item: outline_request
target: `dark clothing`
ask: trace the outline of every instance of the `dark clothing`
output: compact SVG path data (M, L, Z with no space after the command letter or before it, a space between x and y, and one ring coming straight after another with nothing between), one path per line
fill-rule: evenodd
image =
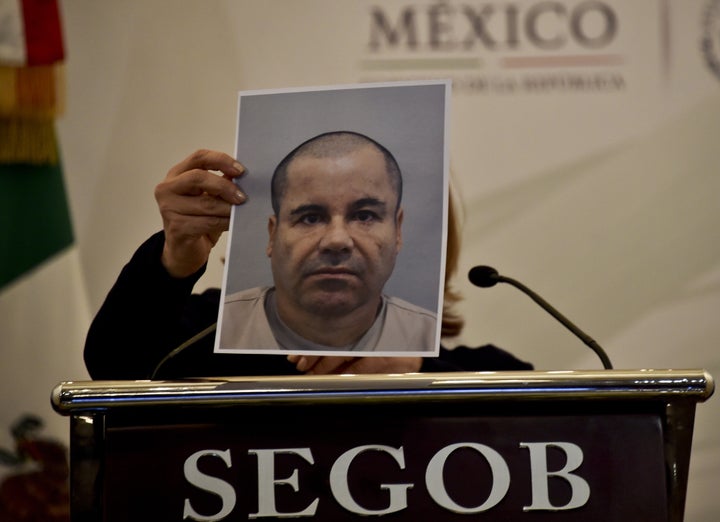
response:
M260 355L214 354L214 330L160 364L166 356L182 344L217 321L220 293L220 289L210 289L200 294L192 294L192 288L205 270L185 279L172 278L166 271L160 262L165 236L160 232L148 239L135 253L129 263L125 266L90 327L86 341L84 355L86 366L92 379L119 380L132 380L153 378L168 379L195 377L228 376L299 375L294 365L288 362L285 355ZM532 366L491 345L476 348L460 347L450 350L441 347L439 357L423 359L421 372L531 370Z

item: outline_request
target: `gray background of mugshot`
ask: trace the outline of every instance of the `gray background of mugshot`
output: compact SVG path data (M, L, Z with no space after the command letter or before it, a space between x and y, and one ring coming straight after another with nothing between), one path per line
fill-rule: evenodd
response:
M270 181L274 168L287 153L303 141L323 132L339 130L350 130L366 134L386 146L396 157L403 174L403 245L393 273L385 288L386 292L433 311L439 311L441 280L444 262L443 234L445 126L446 102L445 84L413 85L256 94L240 93L236 155L248 170L238 183L250 198L246 204L234 208L226 261L224 295L251 287L273 285L270 264L265 251L268 240L267 223L272 211L270 201Z

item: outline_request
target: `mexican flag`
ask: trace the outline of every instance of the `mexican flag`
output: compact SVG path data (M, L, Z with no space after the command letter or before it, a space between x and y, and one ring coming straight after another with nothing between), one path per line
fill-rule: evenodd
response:
M0 374L0 448L12 445L9 428L21 415L30 414L41 417L47 434L67 441L67 420L52 411L49 398L52 389L59 381L87 378L82 365L82 349L89 313L78 253L75 244L59 145L56 137L55 120L62 112L64 83L62 73L65 58L57 0L3 0L0 4ZM0 476L11 471L0 466Z

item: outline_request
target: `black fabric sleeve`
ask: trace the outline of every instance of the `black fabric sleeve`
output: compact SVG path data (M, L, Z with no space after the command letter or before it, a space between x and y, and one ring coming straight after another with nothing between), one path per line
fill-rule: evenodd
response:
M92 378L106 380L171 379L224 376L297 375L297 370L284 355L243 355L214 353L214 331L170 358L166 356L217 321L221 289L212 288L200 293L192 293L193 287L205 269L185 279L177 279L169 275L160 262L165 236L161 231L143 243L123 269L93 321L87 335L84 353L85 364Z
M93 321L87 334L84 352L85 364L92 379L119 380L135 380L155 377L169 379L196 377L245 375L297 375L297 371L284 355L253 355L213 354L214 333L209 334L171 359L164 361L165 357L182 344L216 322L220 297L220 289L210 289L200 294L192 294L193 287L204 271L204 268L189 278L179 279L170 276L160 262L165 235L160 231L143 243L123 269ZM476 348L462 346L449 350L441 346L438 357L423 359L421 372L532 370L531 365L492 345Z
M87 334L84 352L85 365L93 379L148 379L158 362L169 352L184 341L216 320L217 304L213 307L196 306L203 296L192 296L193 287L205 269L185 279L177 279L169 275L161 263L161 256L164 243L164 234L160 231L143 243L123 269L93 321Z
M505 351L492 345L485 345L476 348L461 346L449 350L441 346L438 358L424 358L420 372L486 371L510 371L533 370L533 365L519 359Z

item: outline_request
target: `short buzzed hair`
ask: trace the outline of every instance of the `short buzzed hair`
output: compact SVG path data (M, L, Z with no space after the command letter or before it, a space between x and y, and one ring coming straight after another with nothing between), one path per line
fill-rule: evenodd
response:
M299 157L308 156L316 158L333 158L342 156L364 146L371 146L383 155L385 162L386 172L392 188L397 195L396 212L400 207L402 192L402 175L398 164L392 153L385 147L368 136L352 131L334 131L321 134L307 140L288 153L278 165L273 174L271 185L271 203L275 215L279 215L281 201L287 182L287 170L292 161Z

